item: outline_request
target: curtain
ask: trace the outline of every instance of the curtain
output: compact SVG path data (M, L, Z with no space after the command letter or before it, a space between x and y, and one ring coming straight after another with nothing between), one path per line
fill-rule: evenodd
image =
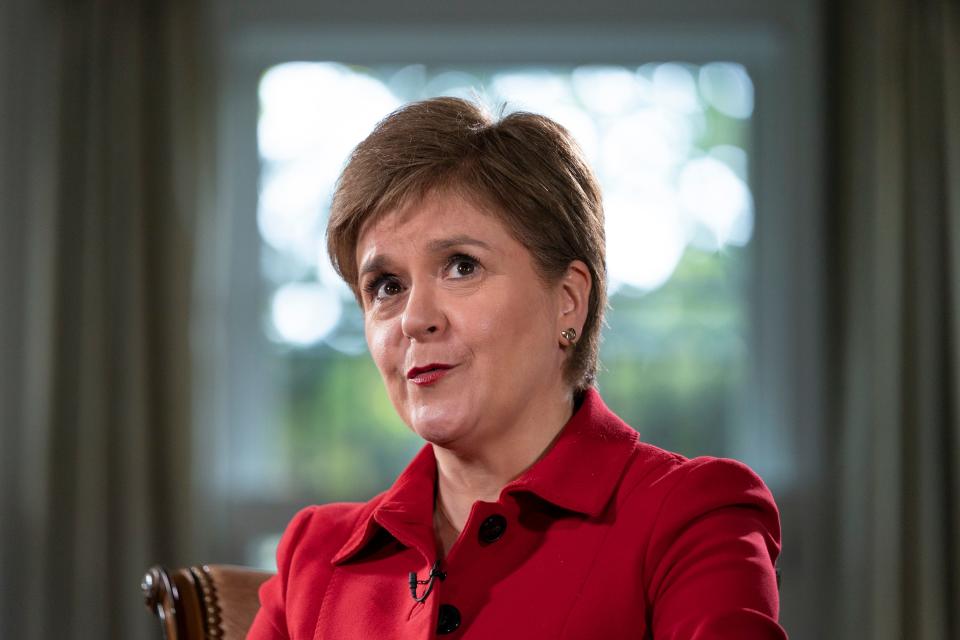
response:
M834 127L832 131L834 200L832 210L835 263L831 265L838 339L833 346L836 396L836 481L839 485L837 563L841 577L835 603L838 637L915 640L960 638L960 286L960 5L954 0L851 0L835 5L831 52Z
M3 366L2 497L0 599L0 638L154 638L157 632L137 587L149 564L195 562L198 498L191 492L190 365L189 322L192 294L193 228L206 203L211 167L207 24L199 2L188 0L66 0L38 2L15 0L3 7L3 206Z

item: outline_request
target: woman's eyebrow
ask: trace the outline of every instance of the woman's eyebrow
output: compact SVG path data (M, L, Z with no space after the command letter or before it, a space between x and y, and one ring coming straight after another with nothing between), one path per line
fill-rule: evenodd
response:
M429 253L437 253L445 251L458 246L471 245L491 250L491 246L485 242L467 235L457 235L452 237L433 240L427 243L426 248ZM384 254L375 255L364 262L361 266L358 272L358 280L363 278L366 275L373 272L381 272L387 270L390 260L388 256Z
M379 272L384 271L389 261L384 254L374 256L363 263L359 269L358 280L369 273L374 272Z
M427 249L432 252L441 252L457 246L470 245L477 246L488 250L492 249L489 244L481 240L465 235L458 235L447 238L439 239L431 241L427 244Z

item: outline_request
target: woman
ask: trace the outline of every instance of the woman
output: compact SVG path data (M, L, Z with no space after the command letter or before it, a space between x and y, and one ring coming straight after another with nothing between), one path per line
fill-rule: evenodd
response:
M261 608L248 637L254 639L487 638L652 638L657 639L782 638L774 563L780 547L779 517L772 497L760 479L741 463L713 458L688 459L639 442L637 433L606 408L594 386L600 329L606 303L603 218L599 187L568 132L543 116L517 113L495 122L470 102L445 97L413 104L390 115L356 148L337 186L328 231L329 256L362 305L367 343L398 414L427 444L389 490L364 504L335 504L305 508L289 525L278 548L278 574L261 588Z

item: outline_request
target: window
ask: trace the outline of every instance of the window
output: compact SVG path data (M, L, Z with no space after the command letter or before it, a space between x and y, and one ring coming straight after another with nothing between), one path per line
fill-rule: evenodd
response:
M753 85L742 65L722 62L697 65L673 63L563 67L430 67L423 65L361 67L329 62L280 64L266 71L259 85L258 149L261 162L258 208L260 274L266 291L261 328L269 343L267 364L278 400L267 422L279 443L274 462L283 470L282 487L295 487L320 501L364 500L388 486L422 443L398 421L365 348L362 317L350 291L333 272L325 254L324 231L334 183L352 148L387 114L404 103L441 94L480 99L502 110L526 109L551 116L572 131L598 173L605 197L611 303L598 382L608 403L632 424L643 427L646 438L687 455L726 453L728 436L740 426L745 390L749 325L745 273L749 268L748 245L753 233L753 203L747 183L750 119L753 109Z
M781 507L785 537L783 619L791 635L816 636L814 600L819 523L815 501L819 415L818 282L816 135L817 95L810 42L785 36L762 2L737 16L692 1L674 1L653 19L637 6L635 20L601 25L498 28L491 23L506 19L491 9L486 21L439 28L398 18L396 26L332 26L313 9L239 10L225 30L219 217L208 230L212 247L203 299L211 305L199 330L209 352L197 411L202 451L216 452L203 480L215 496L212 558L270 566L275 538L298 507L319 501L366 498L387 487L421 444L396 418L364 345L359 310L326 261L322 237L331 186L349 151L390 110L409 100L440 94L477 95L490 106L541 112L566 125L584 148L603 185L608 225L611 302L599 384L606 402L653 444L689 455L727 455L747 461L771 486ZM798 31L812 20L812 3L783 3L784 21Z

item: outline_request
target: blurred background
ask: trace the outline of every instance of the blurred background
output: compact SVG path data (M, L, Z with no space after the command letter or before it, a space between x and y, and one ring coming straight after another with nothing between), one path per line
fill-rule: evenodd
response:
M322 240L333 184L352 147L386 114L406 102L442 94L476 98L498 111L529 110L551 116L572 131L598 174L605 195L611 301L598 386L609 405L653 444L688 455L721 455L745 460L769 483L783 514L781 621L792 638L960 638L960 5L956 0L644 0L489 2L460 6L439 0L326 2L288 1L6 0L0 14L0 638L159 638L137 587L148 566L224 562L271 568L277 538L298 507L319 502L366 499L386 488L422 444L397 420L366 350L359 310L327 261Z

